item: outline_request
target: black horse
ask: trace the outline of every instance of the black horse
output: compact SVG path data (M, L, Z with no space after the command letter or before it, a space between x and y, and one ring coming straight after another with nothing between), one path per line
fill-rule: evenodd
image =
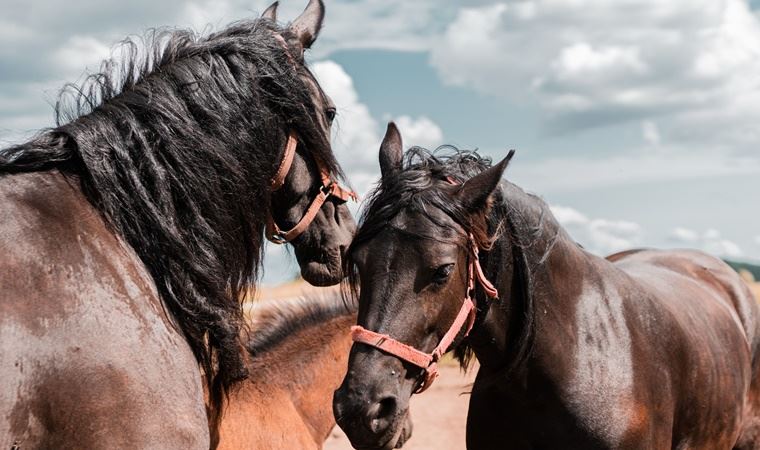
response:
M635 250L601 258L586 252L565 233L543 201L500 179L509 159L492 166L489 160L465 150L441 157L413 148L402 165L401 139L394 127L390 127L380 153L382 180L366 207L362 222L350 250L347 265L356 264L361 282L358 320L346 378L333 399L337 421L357 448L390 448L398 442L406 423L409 396L422 384L432 381L424 375L435 367L410 360L436 361L438 353L429 354L453 329L455 353L465 366L473 351L481 365L472 390L467 425L467 446L473 449L760 449L760 317L755 299L736 273L718 259L696 251ZM455 320L466 316L472 286L476 290L474 324Z
M120 64L110 62L82 86L70 88L57 105L58 127L42 131L30 141L0 151L0 371L0 448L208 448L213 441L225 391L246 374L240 338L243 319L241 300L257 275L263 248L263 231L268 220L284 229L294 227L304 215L313 220L292 242L305 279L317 285L335 284L341 280L341 257L356 227L333 179L342 175L330 148L329 133L335 109L305 65L304 52L316 39L325 12L320 0L311 0L304 13L285 28L275 22L276 3L259 19L238 22L205 38L188 31L157 32L149 46L152 53L142 60L134 43L124 45L130 55ZM313 199L326 200L318 211L306 212ZM274 191L272 181L279 172L282 186Z

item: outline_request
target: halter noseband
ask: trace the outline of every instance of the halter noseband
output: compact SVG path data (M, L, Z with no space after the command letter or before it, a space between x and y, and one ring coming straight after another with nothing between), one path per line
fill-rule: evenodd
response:
M351 327L351 336L353 341L363 343L372 346L421 368L425 373L422 384L415 389L414 393L420 393L429 388L438 375L438 361L445 353L466 324L464 336L468 335L474 324L476 312L474 293L476 279L483 288L487 296L493 298L498 297L498 291L485 276L479 261L479 248L472 234L468 238L469 242L468 283L464 300L459 312L452 324L439 343L431 353L426 353L392 338L388 335L371 331L357 325Z
M296 238L305 231L316 216L324 203L330 196L335 197L344 202L350 199L356 200L357 196L354 192L341 186L338 182L331 178L329 171L321 159L315 156L314 159L319 170L322 184L317 195L313 200L300 220L294 227L286 231L281 230L275 222L270 212L266 226L266 238L276 244L284 244ZM292 164L297 146L298 140L295 132L291 131L288 136L282 161L271 181L271 191L275 192L282 187Z

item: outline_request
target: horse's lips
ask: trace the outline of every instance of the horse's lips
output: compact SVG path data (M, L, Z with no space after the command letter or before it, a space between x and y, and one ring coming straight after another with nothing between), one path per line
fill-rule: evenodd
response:
M315 258L302 265L301 270L301 274L304 279L310 283L317 286L328 286L336 284L342 279L342 274L340 258L336 258L329 253L326 252L319 255Z
M408 421L404 420L404 425L398 426L391 436L385 443L380 445L376 447L367 447L366 450L390 450L400 448L408 441L411 436L411 432L406 430L406 425Z

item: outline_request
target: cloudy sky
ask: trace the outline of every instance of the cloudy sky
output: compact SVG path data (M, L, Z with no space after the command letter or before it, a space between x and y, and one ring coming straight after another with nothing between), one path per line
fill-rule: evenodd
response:
M364 193L378 177L377 148L386 121L395 119L407 145L435 146L450 143L501 159L511 147L518 150L506 177L545 198L574 237L592 251L603 254L634 246L693 247L736 259L760 260L760 0L528 0L524 1L328 0L325 27L309 58L316 74L339 108L333 145L355 188ZM262 0L154 1L73 0L68 2L1 0L0 35L0 146L19 141L38 128L52 125L52 104L63 81L75 81L109 55L114 44L125 36L161 26L216 29L233 20L253 16L268 5ZM291 276L297 266L280 248L269 251L265 280L270 283ZM280 19L294 18L305 5L305 0L281 0Z

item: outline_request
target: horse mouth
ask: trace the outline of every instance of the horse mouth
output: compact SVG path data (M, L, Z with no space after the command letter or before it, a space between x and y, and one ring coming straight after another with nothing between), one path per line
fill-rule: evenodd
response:
M407 412L403 425L399 427L395 427L388 431L389 437L384 443L376 445L364 446L360 446L354 447L360 450L389 450L402 448L411 437L412 433L412 426Z
M398 437L394 448L402 448L405 443L411 438L412 432L411 421L407 419L405 424L402 428L402 431Z
M317 286L329 286L337 284L343 279L341 265L342 259L340 250L336 249L303 256L296 254L301 270L301 274L302 278L311 284Z

